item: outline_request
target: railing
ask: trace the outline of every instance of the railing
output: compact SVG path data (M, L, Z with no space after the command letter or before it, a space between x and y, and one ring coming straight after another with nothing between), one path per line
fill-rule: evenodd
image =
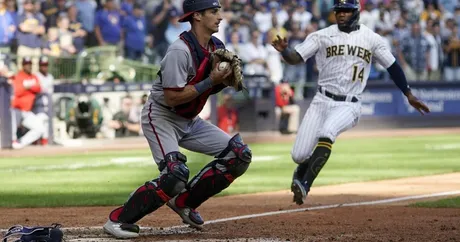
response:
M156 78L159 66L139 62L126 59L120 56L118 48L114 46L103 46L88 48L75 56L67 57L58 57L48 56L49 64L49 71L58 83L103 82L117 77L125 82L150 82ZM5 53L9 55L10 59L10 69L17 72L17 56L10 53L9 48L0 48L0 53Z

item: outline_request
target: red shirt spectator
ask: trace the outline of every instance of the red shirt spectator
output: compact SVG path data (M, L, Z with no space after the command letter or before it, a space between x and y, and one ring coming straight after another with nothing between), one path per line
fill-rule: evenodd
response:
M290 104L290 98L293 97L294 93L294 92L288 83L281 83L275 87L275 100L276 106L281 107L283 107Z
M221 106L218 107L218 111L217 115L218 121L218 127L224 131L225 132L230 134L231 133L238 132L239 128L238 121L238 115L236 110L232 105L231 95L230 94L226 94L223 98L223 102Z
M18 72L14 77L13 82L14 96L12 102L12 107L24 111L31 111L35 100L36 94L40 92L41 90L39 81L37 77L31 73L32 66L31 68L32 63L29 57L24 58L22 63L23 65L23 70Z

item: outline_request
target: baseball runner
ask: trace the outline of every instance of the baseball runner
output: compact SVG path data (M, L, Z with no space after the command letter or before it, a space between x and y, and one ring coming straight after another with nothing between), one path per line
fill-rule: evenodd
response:
M300 44L293 49L289 48L287 40L279 37L271 43L280 52L287 63L294 65L305 61L315 55L319 72L318 91L311 103L301 123L291 154L293 159L298 165L294 172L291 189L294 194L294 203L302 205L315 179L330 156L333 143L339 134L357 125L361 112L361 105L360 96L366 85L373 59L386 68L396 85L404 94L410 104L422 114L429 112L429 108L412 94L403 71L385 44L381 37L365 26L358 23L360 8L359 0L334 0L334 9L337 24L312 33Z
M147 182L135 190L124 205L112 211L107 222L103 227L106 232L118 238L131 238L139 236L139 227L134 224L148 214L153 212L166 203L184 222L194 228L201 229L204 222L196 209L209 198L222 191L247 170L251 161L251 151L238 134L231 137L217 127L203 120L198 116L209 96L219 92L228 85L240 91L241 79L241 62L236 56L225 50L222 41L210 35L217 32L222 18L220 10L221 5L218 0L184 0L183 5L184 15L180 18L180 22L190 22L191 30L181 34L179 39L172 43L161 63L161 68L158 74L159 78L153 84L149 98L142 111L142 128L160 172L160 177ZM212 156L216 158L205 166L198 174L189 181L189 171L186 163L188 158L179 151L179 147ZM231 62L231 68L223 69L218 68L221 59ZM231 54L230 58L216 54Z

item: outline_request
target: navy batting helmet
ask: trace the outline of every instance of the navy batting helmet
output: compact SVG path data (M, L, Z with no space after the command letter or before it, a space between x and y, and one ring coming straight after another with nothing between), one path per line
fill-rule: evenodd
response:
M338 26L342 29L351 29L351 30L355 29L358 24L359 24L360 4L359 0L334 0L334 4L333 9L335 11L346 10L350 10L354 13L353 14L347 23Z
M184 14L180 17L179 22L185 22L189 21L189 18L193 13L208 9L215 8L220 8L221 6L219 0L184 0L183 5L183 10Z

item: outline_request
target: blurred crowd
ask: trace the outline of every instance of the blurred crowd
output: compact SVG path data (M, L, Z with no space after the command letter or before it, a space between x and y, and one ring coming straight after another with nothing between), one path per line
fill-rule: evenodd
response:
M189 29L189 23L179 23L178 19L182 13L182 0L0 0L0 50L6 50L17 55L17 63L20 71L23 62L32 67L26 70L39 79L50 79L44 70L48 63L39 57L71 57L90 47L101 46L117 46L125 58L158 65L168 47L180 33ZM304 87L307 82L316 82L317 72L314 58L296 66L286 65L278 52L271 46L271 42L277 35L288 38L291 47L300 43L311 33L335 23L335 19L332 10L333 0L221 0L223 19L216 34L229 49L237 53L244 62L244 75L263 75L276 86L276 115L280 122L280 128L289 133L297 131L299 110L294 101L304 98ZM458 25L460 21L460 0L361 0L360 22L382 36L404 70L409 81L460 81L460 35ZM133 102L133 97L127 96L121 100L121 110L115 112L103 110L106 103L98 104L99 111L105 115L104 121L98 117L92 119L104 136L115 137L141 134L137 113L144 97L138 101L134 111L127 107ZM232 95L223 95L218 114L219 126L229 132L238 132L238 114L233 106ZM373 64L369 80L390 81L385 69L377 64ZM52 87L43 87L39 93L52 93ZM288 116L294 117L294 121L289 121ZM4 67L4 61L0 59L0 64Z
M182 0L0 0L0 47L8 47L19 56L18 62L20 66L22 56L29 56L33 58L33 69L38 70L38 57L43 54L50 56L69 56L77 54L88 47L110 45L119 46L126 58L157 64L164 55L168 46L177 39L178 35L189 28L189 23L177 23L182 10ZM303 41L308 34L334 23L335 19L331 10L334 0L221 0L223 16L218 36L227 44L228 48L238 53L245 63L244 73L250 75L259 74L268 75L270 81L277 83L284 81L301 85L308 81L314 81L317 73L313 59L298 66L285 66L279 54L270 45L271 40L278 35L289 38L289 44L293 46ZM460 6L458 0L361 0L361 22L383 36L405 70L409 80L454 81L460 80L458 26L460 19ZM389 80L381 66L374 65L369 79Z

